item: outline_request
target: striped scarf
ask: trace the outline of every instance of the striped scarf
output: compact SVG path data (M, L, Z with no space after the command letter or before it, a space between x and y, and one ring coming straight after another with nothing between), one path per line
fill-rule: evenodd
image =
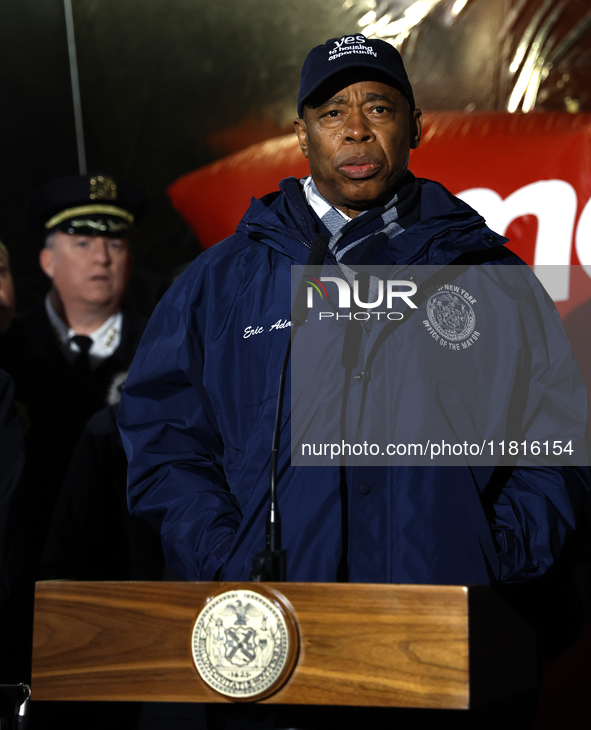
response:
M404 250L399 250L394 239L419 220L420 212L420 197L419 186L413 174L407 171L403 184L394 197L384 206L380 206L363 212L349 221L319 194L313 179L310 183L311 192L331 207L319 218L332 236L329 241L329 249L335 257L343 273L352 287L357 274L352 267L360 265L395 263L404 256ZM369 285L369 301L374 301L377 296L377 279L372 276Z

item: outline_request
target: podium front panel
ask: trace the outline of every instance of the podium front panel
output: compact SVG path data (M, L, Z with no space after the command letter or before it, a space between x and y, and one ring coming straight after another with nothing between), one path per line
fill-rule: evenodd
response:
M56 582L37 583L33 655L32 698L38 700L206 702L230 702L202 680L193 660L192 639L196 618L208 602L224 591L262 586L281 595L296 619L300 650L289 679L275 692L261 701L267 703L462 709L470 706L470 687L479 681L470 666L469 587L458 586L287 583L275 584L232 583ZM490 666L491 658L483 657L483 664ZM530 679L522 677L525 690ZM506 666L507 654L504 650L502 660Z

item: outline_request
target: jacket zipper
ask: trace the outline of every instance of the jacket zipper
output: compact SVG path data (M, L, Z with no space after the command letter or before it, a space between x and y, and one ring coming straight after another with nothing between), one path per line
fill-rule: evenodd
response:
M311 244L302 239L296 237L283 230L272 227L265 226L259 223L255 224L246 221L246 227L258 227L270 231L276 232L282 235L284 235L302 244L309 249L311 249ZM305 217L298 205L297 205L284 188L281 190L291 205L298 213L306 228L308 228L307 222Z
M264 230L272 232L277 233L288 238L302 244L308 248L311 248L311 245L304 240L298 238L283 230L273 227L264 225L260 223L255 223L245 222L246 227L255 227Z
M306 218L300 208L290 196L287 191L283 187L283 191L287 199L290 203L297 211L301 218L306 228L308 229ZM311 246L305 242L303 242L309 249Z

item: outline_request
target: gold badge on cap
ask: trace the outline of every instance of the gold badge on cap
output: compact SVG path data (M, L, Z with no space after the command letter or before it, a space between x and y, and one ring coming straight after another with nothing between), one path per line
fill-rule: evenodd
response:
M95 200L117 200L117 186L115 182L110 176L98 175L90 178L90 199Z

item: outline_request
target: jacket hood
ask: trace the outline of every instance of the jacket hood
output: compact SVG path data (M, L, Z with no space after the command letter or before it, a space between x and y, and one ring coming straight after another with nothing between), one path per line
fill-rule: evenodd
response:
M253 198L249 208L238 225L237 232L243 233L252 239L262 241L293 259L294 264L305 264L318 226L304 198L300 181L293 176L280 181L280 190L269 194L260 199Z
M419 177L420 203L420 220L396 237L397 249L404 248L406 255L394 262L402 264L448 264L464 253L488 249L503 245L508 240L489 229L483 217L467 204L450 193L441 184ZM245 234L251 239L260 241L288 256L297 264L305 264L318 227L305 199L300 181L293 177L280 181L280 190L258 199L253 198L249 208L237 227L237 231ZM392 263L392 257L387 260L372 263ZM474 235L475 230L479 232L479 236Z

